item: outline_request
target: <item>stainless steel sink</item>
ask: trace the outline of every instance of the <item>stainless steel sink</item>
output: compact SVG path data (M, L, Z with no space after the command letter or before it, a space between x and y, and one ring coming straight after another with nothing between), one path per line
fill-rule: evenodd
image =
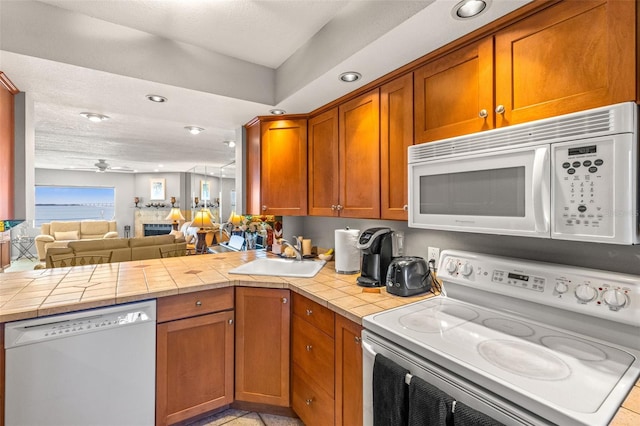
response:
M321 260L305 260L301 261L289 259L271 258L260 258L230 270L229 273L234 274L259 275L274 276L311 278L317 274L326 262Z

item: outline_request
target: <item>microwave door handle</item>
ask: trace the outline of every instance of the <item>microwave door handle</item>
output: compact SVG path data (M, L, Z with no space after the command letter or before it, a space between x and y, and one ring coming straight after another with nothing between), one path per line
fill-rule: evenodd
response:
M548 233L549 229L550 201L550 176L549 153L549 146L543 146L535 149L532 178L532 187L533 209L536 231L541 232Z

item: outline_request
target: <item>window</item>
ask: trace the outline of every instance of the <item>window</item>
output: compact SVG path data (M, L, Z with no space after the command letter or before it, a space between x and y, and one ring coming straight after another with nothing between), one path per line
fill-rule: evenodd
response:
M92 187L35 186L35 227L39 226L43 223L55 220L81 220L92 219L96 220L103 219L109 220L113 219L115 212L115 188Z

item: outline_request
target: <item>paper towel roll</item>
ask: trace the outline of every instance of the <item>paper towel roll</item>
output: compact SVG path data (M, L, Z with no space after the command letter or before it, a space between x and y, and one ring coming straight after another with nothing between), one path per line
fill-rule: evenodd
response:
M360 272L360 250L356 248L357 243L360 232L359 230L349 229L337 229L335 232L335 269L337 273L348 274L354 274Z

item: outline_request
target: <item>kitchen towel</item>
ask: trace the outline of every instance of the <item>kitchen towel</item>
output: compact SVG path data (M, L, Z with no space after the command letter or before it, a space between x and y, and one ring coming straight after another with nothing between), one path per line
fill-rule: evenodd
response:
M412 376L409 386L409 403L408 426L422 426L429 425L440 426L449 425L451 420L451 413L453 402L453 398L441 390L430 384L417 376Z
M360 231L352 229L337 229L335 232L335 269L337 273L348 274L354 274L360 272L360 251L357 247L357 244Z
M503 426L503 424L484 414L456 400L455 409L453 412L453 426Z
M373 426L406 426L408 415L408 391L405 382L405 378L409 371L380 354L376 354L373 369Z

